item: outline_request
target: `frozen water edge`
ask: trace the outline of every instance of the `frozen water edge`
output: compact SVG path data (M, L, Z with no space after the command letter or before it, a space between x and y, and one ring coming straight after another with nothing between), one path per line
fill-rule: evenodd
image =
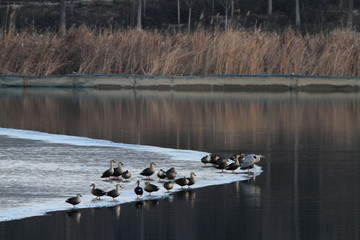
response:
M141 200L159 199L167 197L173 192L182 190L177 184L169 194L157 180L156 173L161 168L165 170L174 166L178 172L177 177L189 176L191 172L195 172L197 181L191 188L197 188L240 181L249 179L249 175L244 171L237 170L235 175L230 172L222 173L217 169L210 167L203 167L200 161L201 157L209 153L196 151L117 143L105 140L100 140L81 137L52 134L32 131L0 128L0 138L23 139L29 140L26 145L15 142L0 144L0 188L4 189L3 196L0 196L0 221L7 221L41 215L55 211L72 209L72 206L65 203L66 199L79 193L83 196L82 201L76 208L110 207L116 205L129 202L138 201L133 191L136 180L140 180L143 187L145 179L138 174L153 160L156 164L156 172L152 177L152 183L160 187L159 191L149 196L145 193ZM99 177L103 171L108 168L110 159L124 162L124 170L129 170L132 174L129 183L121 180L104 181ZM120 183L122 187L120 196L114 201L108 197L103 197L99 200L94 200L94 196L90 194L90 183L106 191L113 189L116 184ZM262 168L258 166L251 170L255 176L261 174ZM17 177L20 173L22 178Z

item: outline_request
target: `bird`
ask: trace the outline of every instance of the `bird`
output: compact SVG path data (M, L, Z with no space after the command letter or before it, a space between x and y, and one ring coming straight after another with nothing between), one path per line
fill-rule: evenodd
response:
M74 209L76 207L74 206L78 204L82 201L81 200L82 195L78 194L74 197L68 198L65 202L70 204L73 205Z
M123 172L121 176L127 181L129 181L127 180L131 177L131 173L127 170L124 172Z
M151 194L151 192L158 191L159 189L159 187L150 183L151 182L145 182L145 185L144 190L148 192L149 192L149 197Z
M156 166L155 163L151 162L150 165L150 167L143 170L140 174L141 175L146 176L147 179L150 179L150 177L155 171L154 165L155 166Z
M204 165L205 167L207 163L210 163L211 159L207 154L206 157L205 155L202 159L201 157L201 162L205 164Z
M190 175L190 178L187 178L188 182L187 184L188 186L189 189L191 185L195 184L195 175L196 177L195 173L192 172Z
M234 172L235 174L235 171L238 167L239 169L240 164L239 159L241 156L240 154L236 154L235 158L235 162L233 163L232 163L225 168L227 170L231 170L233 174Z
M157 174L157 175L159 179L159 183L160 182L162 178L164 180L166 177L166 172L162 169L161 168Z
M92 187L91 192L95 197L96 195L96 199L100 199L100 197L105 195L106 193L106 192L100 189L96 188L95 189L95 184L93 183L89 186Z
M220 157L215 154L211 154L210 158L210 162L213 166L217 165L217 161Z
M115 179L119 179L119 178L123 172L123 170L121 166L124 164L121 162L120 163L119 161L118 166L117 168L114 168L114 171L112 175Z
M184 188L182 187L188 185L189 181L186 177L184 177L182 178L176 179L175 182L176 184L180 185L182 189Z
M235 161L235 158L239 155L240 155L239 158L239 163L243 162L242 161L246 156L244 153L240 152L238 153L237 153L231 156L230 159L231 160Z
M120 190L119 188L121 187L120 184L117 184L116 187L116 189L114 189L106 193L106 195L112 197L113 199L113 200L120 195Z
M263 156L259 154L250 154L245 157L245 158L242 162L240 166L241 171L242 170L246 170L247 168L249 175L250 173L249 169L253 168L256 162L257 164Z
M112 159L110 162L110 168L103 173L101 177L102 178L109 178L110 181L110 178L114 172L113 164L115 163Z
M217 164L216 168L219 169L223 170L222 171L223 173L225 168L226 169L228 165L227 161L228 162L229 161L225 158L222 157L217 159Z
M135 187L134 191L137 196L137 199L140 195L141 197L143 193L143 188L138 185L140 185L140 181L138 179L136 183L137 187Z
M173 187L173 183L170 181L166 181L163 185L165 189L169 192Z
M177 172L173 166L171 169L170 167L170 169L166 171L166 178L168 178L170 180L176 179L175 178L177 174Z
M229 161L227 160L229 159L227 159L223 157L218 157L216 160L216 165L218 165L222 164Z

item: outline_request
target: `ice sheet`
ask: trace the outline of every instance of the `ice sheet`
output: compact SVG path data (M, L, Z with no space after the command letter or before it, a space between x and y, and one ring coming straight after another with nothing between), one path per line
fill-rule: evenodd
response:
M151 183L160 187L159 191L155 192L150 196L145 192L141 200L162 198L167 197L173 192L182 190L180 186L175 185L170 194L162 187L163 183L158 181L156 174L160 169L166 170L174 166L178 172L177 178L189 176L192 171L196 174L196 183L191 188L196 188L247 180L251 177L244 171L236 170L235 175L228 171L224 173L210 166L204 167L200 160L203 156L210 153L196 151L117 143L111 141L44 133L32 131L0 128L0 186L2 194L0 196L0 221L6 221L41 215L54 211L72 209L71 205L64 203L66 199L79 193L83 196L82 201L76 208L107 207L139 200L133 191L137 180L141 180L141 186L144 187L145 178L139 174L144 168L149 166L150 162L156 162L156 172L151 178ZM105 181L100 177L104 171L108 169L110 160L114 160L116 164L120 161L124 164L123 169L128 170L132 175L129 181L115 180ZM101 197L101 200L95 200L90 191L90 183L95 183L96 187L108 191L113 190L118 182L122 187L120 196L114 201L109 197ZM251 170L254 176L261 174L261 166L257 166Z

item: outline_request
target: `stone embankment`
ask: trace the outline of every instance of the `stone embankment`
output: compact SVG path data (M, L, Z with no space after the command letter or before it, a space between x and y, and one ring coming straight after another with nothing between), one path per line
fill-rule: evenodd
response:
M11 87L28 87L57 88L83 88L108 89L146 89L196 91L300 91L317 92L322 91L326 92L331 91L360 91L360 77L315 76L285 75L221 75L199 76L154 76L132 75L73 75L51 76L24 76L0 75L0 87L4 88Z

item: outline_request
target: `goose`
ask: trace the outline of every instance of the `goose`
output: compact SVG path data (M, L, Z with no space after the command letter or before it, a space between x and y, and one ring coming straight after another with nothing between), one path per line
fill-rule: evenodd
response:
M163 185L165 189L169 192L173 187L173 183L170 181L166 181Z
M76 207L74 206L78 204L82 201L81 200L82 195L78 194L74 197L68 198L65 202L70 204L73 205L74 209Z
M158 188L157 186L152 184L149 182L145 182L145 185L144 190L148 192L149 192L149 196L151 196L151 192L157 191L159 190L159 186Z
M134 191L137 196L137 199L140 195L141 197L143 193L143 191L142 187L138 186L140 185L140 181L138 179L136 183L137 187L135 187Z
M106 195L112 197L113 199L113 200L120 195L120 190L119 188L121 187L120 184L117 184L116 187L116 189L114 189L106 193Z
M123 177L121 178L124 178L127 182L130 177L131 177L131 173L127 170L124 172L123 172L121 176Z
M248 174L250 174L250 173L249 169L253 168L255 164L259 162L261 158L265 157L259 154L250 154L245 157L245 158L242 162L240 166L240 169L243 170L248 170Z
M155 171L154 165L155 166L156 166L155 163L151 162L150 165L150 167L143 170L140 174L141 175L146 176L147 179L150 179L150 177Z
M162 178L164 180L166 177L166 173L167 172L163 171L163 169L160 169L158 173L157 172L158 179L159 177L159 182L160 182Z
M95 189L95 185L94 183L89 186L92 187L91 192L95 197L96 195L96 199L99 199L100 201L100 197L105 195L106 193L106 192L100 189L96 188Z
M112 175L115 179L119 179L119 178L123 172L123 170L121 166L124 164L121 162L120 163L119 161L118 166L117 168L114 168L114 173Z
M180 185L183 190L183 186L188 185L189 181L190 180L185 177L182 178L176 179L175 182L176 184Z
M205 155L202 159L201 157L201 162L205 164L204 165L205 167L207 163L210 163L211 159L207 154L206 157Z
M101 177L102 178L109 178L110 181L110 178L114 172L113 164L115 163L112 159L110 162L110 168L103 173Z
M166 178L168 178L170 180L176 179L175 178L177 174L177 172L173 166L171 169L170 167L170 169L166 171Z
M195 184L195 175L196 177L195 173L192 172L190 175L190 178L187 178L188 182L187 184L188 186L189 189L191 185Z

